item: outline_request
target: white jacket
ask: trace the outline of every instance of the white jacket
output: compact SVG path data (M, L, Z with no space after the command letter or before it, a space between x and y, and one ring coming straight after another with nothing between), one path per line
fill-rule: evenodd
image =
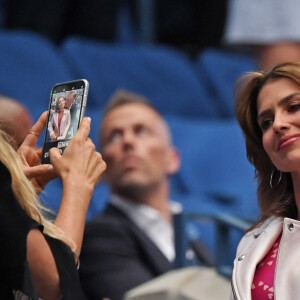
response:
M59 138L63 139L66 137L68 130L70 126L71 120L70 112L68 109L64 109L64 110L60 125L60 133L59 135L58 120L59 112L54 112L51 120L48 125L49 135L51 136L54 131L56 136L57 137L61 137Z
M232 292L231 299L246 300L251 300L251 287L257 264L263 259L275 242L282 230L282 236L279 248L275 273L274 284L274 299L279 300L293 300L300 299L300 221L287 218L271 217L259 226L244 236L238 246L232 276Z

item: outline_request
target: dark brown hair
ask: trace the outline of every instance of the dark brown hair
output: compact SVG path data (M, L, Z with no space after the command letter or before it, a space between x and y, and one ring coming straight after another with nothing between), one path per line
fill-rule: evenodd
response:
M237 119L244 134L248 160L255 166L255 176L258 182L258 188L257 192L259 207L260 205L261 215L257 224L260 223L270 216L279 216L284 217L297 218L297 212L292 181L291 177L289 173L283 173L282 178L279 184L270 187L270 180L272 172L276 169L268 155L265 151L262 142L262 132L257 121L257 98L260 91L265 84L280 78L285 78L294 82L300 86L300 62L291 62L277 65L272 70L268 71L250 72L241 77L237 82L234 89L235 109Z

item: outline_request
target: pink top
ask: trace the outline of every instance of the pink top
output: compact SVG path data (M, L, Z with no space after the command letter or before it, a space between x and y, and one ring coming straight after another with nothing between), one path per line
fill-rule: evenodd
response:
M60 130L60 126L63 115L63 111L60 111L58 117L58 136L62 135L61 134Z
M261 261L257 266L255 272L251 289L252 299L255 300L267 300L274 299L274 278L277 259L277 255L281 238L281 233L268 253Z

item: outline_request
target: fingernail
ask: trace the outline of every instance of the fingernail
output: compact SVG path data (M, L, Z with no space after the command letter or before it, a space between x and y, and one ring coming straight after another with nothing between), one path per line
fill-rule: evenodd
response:
M48 170L53 171L54 169L52 165L48 167Z
M88 121L91 122L91 118L89 117L87 117Z

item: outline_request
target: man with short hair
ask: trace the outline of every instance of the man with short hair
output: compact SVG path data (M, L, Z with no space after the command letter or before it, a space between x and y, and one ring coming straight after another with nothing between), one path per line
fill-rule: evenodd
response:
M103 213L87 223L81 255L80 274L82 285L89 300L98 300L106 297L115 300L121 299L126 291L170 270L175 256L171 203L169 197L169 176L177 172L180 165L180 159L177 151L172 144L172 139L168 126L160 114L144 97L126 91L120 90L112 97L104 110L99 136L102 155L107 164L107 170L103 178L111 187L111 195L110 200Z
M0 95L0 128L12 137L11 144L16 150L20 146L33 125L33 121L31 116L28 110L18 101L12 98L6 96Z

